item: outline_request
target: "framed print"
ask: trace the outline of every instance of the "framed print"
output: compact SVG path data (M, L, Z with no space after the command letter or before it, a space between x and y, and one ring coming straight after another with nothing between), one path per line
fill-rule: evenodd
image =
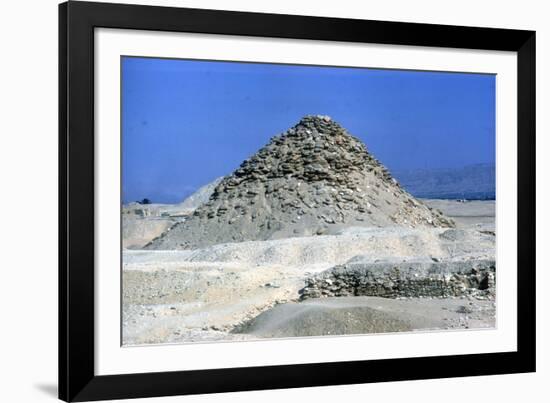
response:
M59 397L66 402L527 372L535 371L535 32L527 31L70 1L59 6L60 239L59 244Z

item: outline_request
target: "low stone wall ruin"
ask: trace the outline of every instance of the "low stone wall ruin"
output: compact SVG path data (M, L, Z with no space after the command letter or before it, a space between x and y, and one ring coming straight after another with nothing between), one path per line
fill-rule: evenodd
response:
M306 285L300 292L302 300L312 298L350 296L373 296L393 298L400 297L447 297L472 296L479 299L493 298L495 293L495 260L466 260L464 261L432 262L372 263L355 262L337 266L321 273L306 280Z

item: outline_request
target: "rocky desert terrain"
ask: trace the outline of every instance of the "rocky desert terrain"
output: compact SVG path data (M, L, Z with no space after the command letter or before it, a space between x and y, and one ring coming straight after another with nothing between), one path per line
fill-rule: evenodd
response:
M290 337L428 330L486 328L495 326L495 202L489 201L419 200L410 195L368 151L362 143L326 116L308 116L286 132L273 139L232 173L205 187L191 199L178 205L129 205L123 207L123 293L122 332L124 345L243 340L271 337Z

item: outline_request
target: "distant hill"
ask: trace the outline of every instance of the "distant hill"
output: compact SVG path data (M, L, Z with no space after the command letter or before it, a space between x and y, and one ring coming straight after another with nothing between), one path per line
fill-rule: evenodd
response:
M413 195L420 198L449 199L463 199L478 200L495 199L496 180L494 164L472 164L460 168L438 169L426 169L408 170L392 172L393 175L406 190Z

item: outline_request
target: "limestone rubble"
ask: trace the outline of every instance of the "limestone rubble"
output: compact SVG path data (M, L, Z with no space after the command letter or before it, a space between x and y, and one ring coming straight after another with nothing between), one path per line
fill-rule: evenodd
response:
M231 174L225 177L215 188L208 202L196 209L191 217L177 224L148 244L145 249L194 249L221 243L333 234L347 227L376 227L399 226L411 228L424 227L454 227L454 222L439 211L428 207L405 191L378 160L369 152L364 144L327 116L306 116L296 125L284 133L275 137Z

